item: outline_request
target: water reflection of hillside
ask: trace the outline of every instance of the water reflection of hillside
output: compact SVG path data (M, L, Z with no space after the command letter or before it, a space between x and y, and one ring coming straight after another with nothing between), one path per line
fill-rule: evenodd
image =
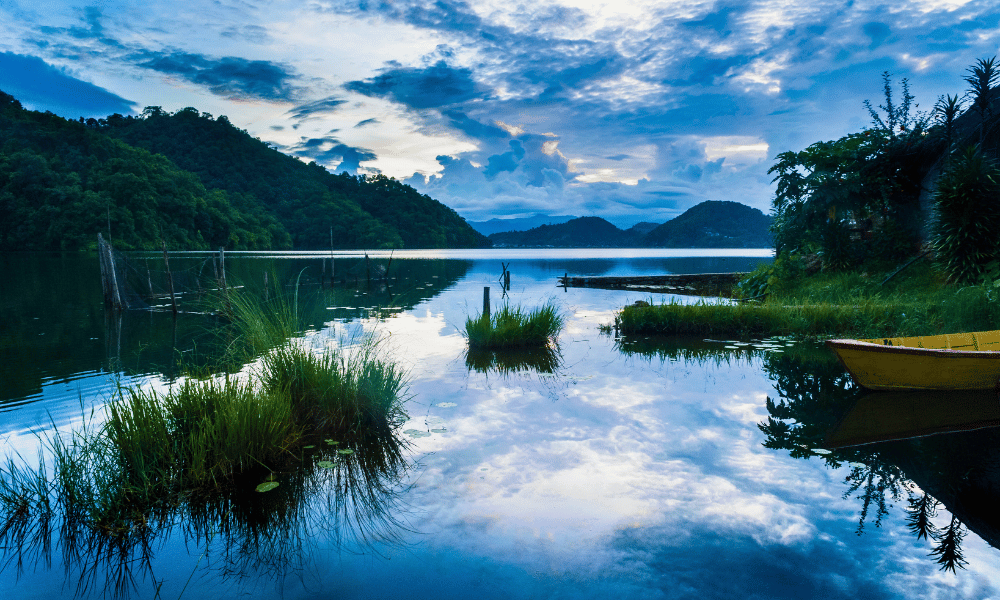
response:
M961 543L968 529L995 547L1000 547L1000 517L994 509L1000 500L1000 410L1000 400L996 392L888 393L873 394L859 391L832 355L819 359L802 359L798 357L769 357L764 364L780 397L767 400L768 420L758 426L767 436L765 447L787 451L796 458L818 457L832 468L850 466L845 496L852 495L861 503L859 533L868 522L879 526L895 502L905 504L907 526L913 534L930 542L929 554L945 569L953 570L965 564ZM937 512L942 507L952 516L949 521Z
M209 313L213 308L210 289L216 287L211 259L203 255L181 255L170 258L182 312L175 318L171 312L132 310L117 314L104 310L97 257L92 255L31 253L0 255L0 276L5 292L0 298L4 318L0 320L0 409L39 399L46 382L71 381L87 373L116 372L175 376L178 363L193 364L216 353L219 340L212 333L220 321ZM263 291L266 272L269 285L292 289L298 282L306 327L319 330L330 321L393 315L394 311L407 310L449 288L466 275L472 263L460 260L366 260L362 258L340 258L335 261L334 284L330 285L329 258L325 266L319 258L252 258L227 255L225 263L229 285L241 284L252 290ZM151 257L134 260L140 266L137 286L146 285L145 263L150 263L151 286L159 290L155 262ZM147 303L164 305L170 301L158 296Z

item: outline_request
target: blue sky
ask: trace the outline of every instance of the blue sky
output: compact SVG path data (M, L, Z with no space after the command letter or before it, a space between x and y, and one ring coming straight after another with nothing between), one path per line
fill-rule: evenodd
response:
M962 76L969 64L1000 52L1000 10L995 2L952 0L893 3L766 0L758 2L551 0L514 1L314 0L301 2L237 0L68 3L50 0L0 0L0 88L32 108L71 117L134 114L153 104L171 112L189 106L229 120L284 151L340 171L390 174L452 207L469 220L544 214L604 217L621 226L668 219L703 200L736 200L768 212L773 189L767 170L778 153L862 129L870 122L862 101L881 103L881 71L890 70L895 82L906 76L921 111L930 109L939 95L965 92Z

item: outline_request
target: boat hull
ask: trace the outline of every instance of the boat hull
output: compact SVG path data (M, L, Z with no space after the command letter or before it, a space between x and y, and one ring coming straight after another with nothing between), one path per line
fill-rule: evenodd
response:
M833 349L856 383L866 389L888 391L915 390L996 390L1000 381L1000 350L964 350L910 347L885 345L858 340L828 340L827 345Z

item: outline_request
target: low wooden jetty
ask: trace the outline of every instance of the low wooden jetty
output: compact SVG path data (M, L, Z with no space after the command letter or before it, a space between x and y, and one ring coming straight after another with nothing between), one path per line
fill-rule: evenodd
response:
M606 289L621 289L641 292L666 293L689 295L730 297L734 286L745 272L727 273L679 274L652 276L596 277L571 277L567 274L559 278L559 286L568 287Z

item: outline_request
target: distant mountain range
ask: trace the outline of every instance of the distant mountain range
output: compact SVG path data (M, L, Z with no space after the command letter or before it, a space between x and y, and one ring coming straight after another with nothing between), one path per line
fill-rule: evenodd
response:
M676 248L769 248L773 243L769 229L772 219L761 211L734 201L707 201L694 206L675 218L662 224L643 222L623 231L604 219L597 217L574 218L564 223L542 225L525 231L497 232L487 235L495 247L653 247Z
M530 217L503 219L494 218L487 221L466 221L472 228L484 236L488 236L492 234L513 231L524 231L544 225L558 225L577 218L578 217L570 215L555 216L540 214L536 214Z

